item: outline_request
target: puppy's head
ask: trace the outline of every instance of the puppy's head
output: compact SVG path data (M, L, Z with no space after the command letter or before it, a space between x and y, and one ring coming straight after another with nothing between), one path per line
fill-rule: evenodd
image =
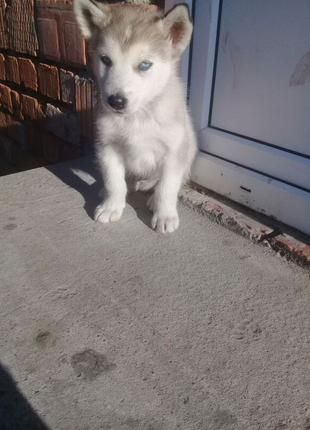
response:
M83 35L94 51L94 64L98 82L101 88L101 96L104 107L118 114L128 114L138 112L164 91L165 87L178 59L190 41L192 30L192 24L189 17L188 8L184 5L178 5L165 15L141 7L126 5L112 7L94 0L74 0L74 6L75 14Z

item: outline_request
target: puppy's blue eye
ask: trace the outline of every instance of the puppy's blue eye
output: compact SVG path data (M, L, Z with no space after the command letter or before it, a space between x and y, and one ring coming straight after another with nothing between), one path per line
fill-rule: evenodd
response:
M104 64L108 67L110 67L112 65L112 61L108 56L104 55L102 57L101 55L101 60L103 63Z
M143 62L141 62L138 67L140 69L138 70L145 71L146 71L150 69L152 65L152 63L145 61Z

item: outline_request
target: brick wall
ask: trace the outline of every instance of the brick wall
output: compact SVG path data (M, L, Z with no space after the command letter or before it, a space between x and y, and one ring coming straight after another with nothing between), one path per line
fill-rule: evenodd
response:
M42 165L76 158L91 153L94 135L93 123L96 100L96 89L92 77L89 52L76 24L72 10L72 0L0 0L0 175Z

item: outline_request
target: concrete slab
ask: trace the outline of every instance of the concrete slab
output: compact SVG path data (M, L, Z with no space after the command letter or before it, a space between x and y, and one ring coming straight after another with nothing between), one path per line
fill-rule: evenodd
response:
M225 429L247 430L308 429L310 424L310 339L309 335L310 277L304 270L276 256L273 251L248 241L184 206L180 206L181 227L175 234L165 237L156 234L149 228L150 216L145 207L145 196L138 194L130 197L128 206L120 223L106 226L92 222L91 218L100 186L95 181L95 170L86 159L75 162L34 170L0 178L0 346L1 354L0 381L0 429L107 430L202 430Z

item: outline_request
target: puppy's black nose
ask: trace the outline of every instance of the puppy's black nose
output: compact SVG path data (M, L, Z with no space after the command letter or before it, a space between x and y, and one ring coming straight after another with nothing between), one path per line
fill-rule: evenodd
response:
M120 94L116 94L108 97L108 102L111 107L116 110L120 110L124 109L127 103L127 99L121 95Z

